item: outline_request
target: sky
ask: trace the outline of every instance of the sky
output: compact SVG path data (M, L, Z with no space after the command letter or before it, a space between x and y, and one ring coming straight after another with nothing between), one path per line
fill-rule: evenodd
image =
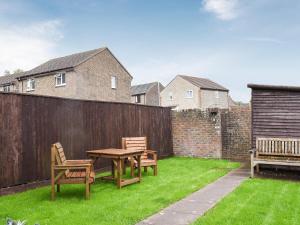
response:
M128 70L134 78L132 84L136 84L159 81L166 86L176 75L181 74L208 78L228 88L234 100L246 102L250 100L250 91L247 87L248 83L283 85L300 85L300 0L159 0L71 0L53 0L49 1L35 0L0 0L0 75L6 70L12 71L18 69L29 70L49 59L83 51L107 46Z

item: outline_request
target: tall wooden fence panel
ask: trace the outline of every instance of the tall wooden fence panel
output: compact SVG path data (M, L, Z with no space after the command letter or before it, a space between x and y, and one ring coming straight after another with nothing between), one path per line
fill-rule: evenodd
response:
M29 95L0 93L0 188L31 182L49 179L50 175L50 150L51 144L58 141L62 143L67 158L72 159L87 158L85 151L93 149L98 149L112 147L121 148L121 137L128 136L147 136L149 148L158 151L159 157L173 155L170 108L135 105L133 104L75 100L50 97ZM104 160L99 162L96 166L99 169L108 166L109 162Z

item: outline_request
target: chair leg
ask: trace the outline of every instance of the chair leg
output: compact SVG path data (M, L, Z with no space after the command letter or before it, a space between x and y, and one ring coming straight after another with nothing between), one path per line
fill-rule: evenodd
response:
M147 170L147 166L144 167L144 171L146 174Z
M90 179L89 175L90 177L90 168L86 168L86 172L85 170L86 175L85 179L86 197L87 201L90 197L90 184L89 179L90 181L89 177Z
M134 177L134 169L135 171L134 165L134 161L132 160L130 160L130 173L131 177Z
M52 182L51 187L51 199L54 200L55 200L55 186L54 182Z
M87 181L86 183L86 199L88 200L90 196L90 185Z
M254 167L255 166L251 165L251 173L250 177L253 178L254 176Z
M157 176L157 171L158 173L157 169L157 165L155 165L154 167L153 165L154 171L154 176Z
M60 192L60 184L57 184L57 192Z
M53 171L51 167L51 200L55 200L55 184L54 169Z

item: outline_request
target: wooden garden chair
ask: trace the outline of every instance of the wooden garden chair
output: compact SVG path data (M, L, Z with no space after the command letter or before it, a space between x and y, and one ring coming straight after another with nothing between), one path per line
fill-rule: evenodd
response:
M91 184L95 181L95 174L93 166L93 160L66 160L66 159L62 145L59 143L54 143L51 148L51 187L52 185L51 196L52 200L56 199L55 198L55 183L57 186L57 192L60 192L60 184L73 184L84 183L86 188L86 199L89 199L90 193Z
M146 172L148 167L152 167L155 177L157 174L157 152L152 150L148 150L147 147L147 138L145 137L123 137L122 140L122 148L125 149L144 150L144 153L142 154L141 161L141 167L144 167L144 171ZM134 170L134 168L137 164L136 160L130 158L129 160L131 168L132 174Z

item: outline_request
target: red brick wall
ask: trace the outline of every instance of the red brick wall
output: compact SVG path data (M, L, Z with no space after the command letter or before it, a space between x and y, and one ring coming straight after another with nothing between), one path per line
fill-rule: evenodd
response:
M236 107L231 107L230 111L226 113L222 114L222 146L223 144L222 158L238 160L250 160L249 151L251 148L251 110L250 106L234 106Z
M219 158L221 157L222 147L221 131L220 122L220 116L211 116L209 112L205 112L198 110L187 110L189 111L172 112L173 146L175 156L176 155L187 156L206 157Z
M248 151L251 147L251 139L250 135L251 131L251 111L249 106L235 106L229 110L218 110L216 114L212 114L211 111L190 110L178 112L172 112L173 145L175 155L200 157L221 158L240 160L247 160L249 157Z

